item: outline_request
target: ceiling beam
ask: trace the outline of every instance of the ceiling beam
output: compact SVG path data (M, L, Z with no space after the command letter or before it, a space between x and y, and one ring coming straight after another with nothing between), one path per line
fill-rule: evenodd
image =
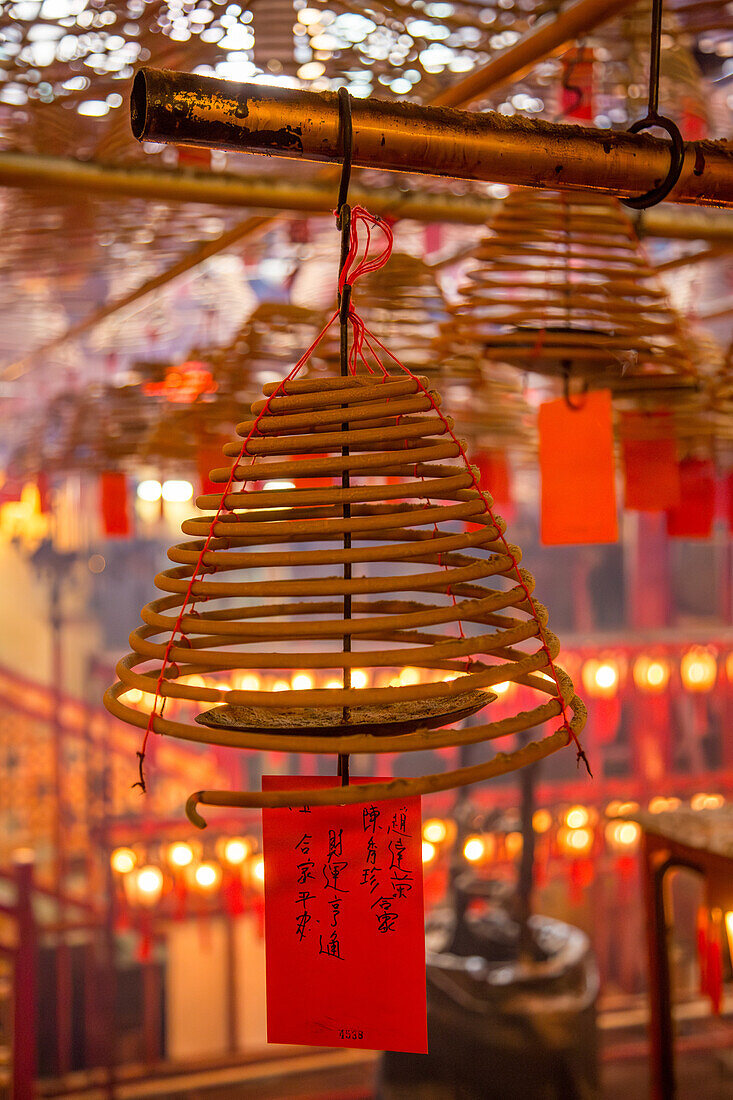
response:
M486 66L439 93L432 101L434 106L465 107L510 81L517 81L544 59L565 49L569 43L585 35L632 5L637 0L577 0L577 2L565 7L553 18L543 19L516 43L493 57Z

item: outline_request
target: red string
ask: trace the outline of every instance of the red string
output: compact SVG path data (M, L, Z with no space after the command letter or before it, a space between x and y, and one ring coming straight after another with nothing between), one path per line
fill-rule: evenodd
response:
M267 398L248 433L232 466L218 507L199 555L164 653L153 702L141 748L138 754L140 779L135 785L146 791L143 768L149 735L153 730L166 671L172 666L171 654L176 637L179 633L184 644L187 640L181 629L186 610L195 615L193 588L202 571L203 561L213 538L217 522L224 511L229 511L226 501L235 480L235 473L243 459L251 438L259 432L259 422L268 413L271 401L282 393L286 384L294 379L318 346L339 315L338 309L286 377ZM349 249L338 282L339 295L343 294L346 285L353 286L357 279L382 268L390 257L393 244L393 231L386 221L372 215L364 207L356 206L351 212ZM453 432L446 418L418 377L381 343L367 327L357 312L350 297L348 317L354 335L348 363L350 373L356 374L360 362L373 375L373 370L364 351L365 346L380 368L385 381L390 376L374 345L385 353L414 381L442 422L446 432L457 446L494 526L498 527L487 497L478 483L463 446ZM578 758L583 760L589 770L587 758L570 724L556 671L533 600L503 533L499 532L499 536L537 624L541 646L546 655L557 691L555 698L560 705L564 727L576 745ZM374 229L381 231L384 239L381 249L370 256ZM359 234L360 225L366 230L363 254L358 258L362 247ZM166 699L164 698L159 712L162 718ZM456 596L449 592L454 604ZM463 637L462 625L458 623Z

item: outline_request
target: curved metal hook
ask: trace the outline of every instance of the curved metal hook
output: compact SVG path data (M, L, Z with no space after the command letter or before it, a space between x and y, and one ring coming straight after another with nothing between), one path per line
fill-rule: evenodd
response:
M188 799L186 803L185 810L187 817L192 824L199 829L204 829L208 826L206 820L198 813L197 808L199 802L204 792L200 791L193 793Z
M666 131L671 138L670 151L670 167L666 177L658 186L639 196L621 199L623 204L634 209L646 209L663 201L673 189L679 180L684 164L685 146L679 129L674 121L651 111L646 117L632 124L628 132L635 133L651 128L658 127Z
M573 411L581 411L585 404L585 400L578 403L574 403L570 394L570 385L571 371L569 365L563 364L563 395L566 405ZM588 381L584 380L582 389L579 396L582 398L587 394L588 388Z

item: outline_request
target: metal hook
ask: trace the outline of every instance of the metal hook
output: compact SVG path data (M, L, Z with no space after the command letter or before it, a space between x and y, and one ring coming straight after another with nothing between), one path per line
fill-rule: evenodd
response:
M569 361L563 361L562 365L563 371L563 396L567 407L573 411L581 411L586 403L583 399L578 403L574 403L570 395L571 366ZM580 395L582 398L586 395L588 388L588 383L585 379Z
M685 145L678 127L673 120L659 114L658 110L663 0L652 0L651 25L649 90L647 115L630 126L628 132L635 133L656 127L665 130L670 137L670 166L666 177L661 183L647 192L639 196L621 199L624 205L636 209L646 209L663 201L674 188L680 177L684 165L685 153Z
M339 219L339 227L342 228L340 222L342 210L347 202L352 163L353 145L353 130L350 93L344 86L338 89L339 109L339 122L340 126L339 143L341 147L342 159L342 167L337 206L337 215Z

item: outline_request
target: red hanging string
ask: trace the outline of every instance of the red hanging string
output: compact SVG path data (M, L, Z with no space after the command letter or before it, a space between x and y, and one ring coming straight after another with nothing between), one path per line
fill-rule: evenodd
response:
M554 698L559 704L564 728L576 746L578 761L583 760L590 775L588 760L570 723L558 676L534 602L504 535L499 529L487 496L481 488L464 448L453 432L447 419L419 378L388 349L366 326L356 310L350 295L348 317L353 336L348 362L349 372L355 376L360 362L370 374L374 373L365 353L365 347L381 370L383 380L388 379L389 374L378 352L377 347L414 381L444 425L445 431L456 445L491 520L499 532L500 539L538 628L538 634L557 692ZM271 401L282 393L286 384L294 379L319 345L340 314L337 309L310 346L285 378L267 398L242 444L238 455L232 466L219 506L212 520L165 650L154 698L141 749L138 753L139 765L139 781L133 785L146 790L143 767L149 734L154 730L156 717L162 716L165 704L162 689L168 668L172 667L171 654L176 637L179 633L184 644L188 641L181 629L187 608L193 613L193 588L200 575L218 521L223 511L227 510L226 501L235 478L235 472L245 456L249 442L255 434L259 434L259 422L268 413ZM351 212L349 249L338 280L338 289L341 296L346 285L352 287L358 279L385 266L392 252L393 236L390 224L356 205ZM376 228L382 233L383 243L377 251L370 255L373 233ZM362 247L359 231L360 225L364 229L365 239ZM158 699L163 700L158 716Z

